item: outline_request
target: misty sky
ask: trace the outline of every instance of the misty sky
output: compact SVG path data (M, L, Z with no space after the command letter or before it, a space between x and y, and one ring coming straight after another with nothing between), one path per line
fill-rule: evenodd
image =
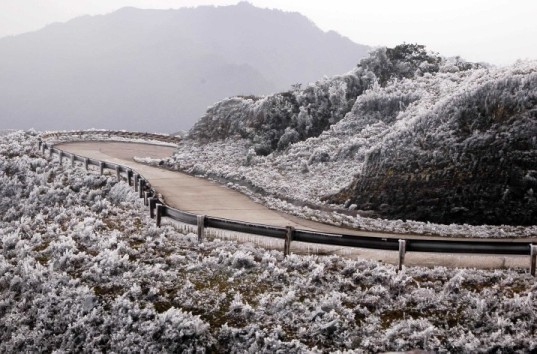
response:
M403 42L424 44L430 49L446 56L459 55L470 61L484 61L500 65L510 64L517 59L537 59L537 0L451 0L447 1L413 0L314 0L249 0L254 6L301 12L324 30L334 30L358 43L376 46L381 45L393 46ZM63 22L75 17L87 14L93 15L108 13L125 6L165 9L203 5L222 5L237 4L237 0L62 0L0 0L0 37L36 30L54 22Z

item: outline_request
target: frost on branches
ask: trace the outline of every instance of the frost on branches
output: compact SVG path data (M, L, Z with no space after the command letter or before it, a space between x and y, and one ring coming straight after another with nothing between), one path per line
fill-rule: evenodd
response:
M166 160L163 165L234 184L236 188L246 189L266 204L298 215L369 230L480 237L532 236L536 235L537 205L537 62L520 62L508 68L493 68L465 62L459 58L441 58L417 45L403 45L392 48L383 48L374 52L349 73L310 84L306 88L266 97L235 97L213 105L191 131L173 158ZM323 213L318 211L328 206L347 211L343 213ZM497 227L467 225L499 225Z
M284 258L281 253L215 239L198 244L196 236L180 234L171 225L155 228L141 202L124 182L117 183L114 176L89 174L82 168L63 166L37 153L36 133L18 132L0 138L0 192L2 196L0 219L0 352L284 352L311 352L342 351L357 353L419 349L441 352L533 351L537 349L537 316L535 279L522 270L479 271L438 268L408 268L397 274L395 267L368 261L347 260L342 258L292 255Z

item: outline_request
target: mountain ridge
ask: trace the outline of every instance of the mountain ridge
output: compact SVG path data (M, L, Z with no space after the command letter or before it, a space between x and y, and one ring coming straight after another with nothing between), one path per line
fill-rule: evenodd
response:
M64 23L50 25L39 31L0 39L0 115L7 126L16 128L61 129L105 128L139 130L167 130L187 129L202 115L206 107L226 97L235 95L266 94L283 90L295 83L312 81L323 75L330 75L355 64L366 52L368 47L355 44L342 36L338 38L319 29L307 18L297 13L260 9L248 4L220 7L202 7L173 10L147 10L132 8L124 8L107 15L83 16ZM127 117L125 124L119 121Z

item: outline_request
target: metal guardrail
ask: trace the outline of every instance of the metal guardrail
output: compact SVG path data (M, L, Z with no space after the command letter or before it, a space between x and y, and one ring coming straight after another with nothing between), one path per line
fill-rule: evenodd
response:
M145 205L149 206L150 216L156 219L156 223L160 228L162 217L167 217L186 224L197 226L198 234L198 240L202 243L205 227L275 238L284 240L284 254L288 255L290 251L290 245L292 241L318 244L380 250L399 251L399 270L402 269L406 252L450 253L465 254L512 255L524 255L529 256L530 262L529 266L531 275L536 276L537 245L522 241L512 241L438 240L391 238L380 238L368 236L359 236L347 234L323 233L286 227L279 227L245 222L189 213L176 209L164 204L157 196L157 192L145 178L129 167L117 164L87 158L58 149L40 141L39 148L44 153L48 148L50 156L57 154L62 165L64 158L69 158L73 166L76 161L83 162L86 169L91 165L99 167L101 175L107 169L116 171L118 180L121 180L121 173L125 173L129 185L133 186L138 193L140 198L144 198Z

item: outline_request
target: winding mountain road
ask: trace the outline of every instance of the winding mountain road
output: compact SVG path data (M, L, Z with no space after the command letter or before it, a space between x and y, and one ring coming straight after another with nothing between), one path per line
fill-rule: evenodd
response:
M388 237L397 238L398 235L350 230L302 219L270 209L253 201L243 194L211 181L181 173L141 164L134 161L134 156L157 158L170 156L175 148L158 145L118 142L77 142L56 145L60 149L86 157L128 166L144 176L149 182L164 198L167 204L175 208L193 213L243 221L278 226L292 226L296 228L328 232L352 234L366 236ZM406 254L405 265L420 265L424 266L441 265L453 267L461 266L483 268L528 267L529 258L522 256L510 256L463 254L436 254L413 252ZM353 258L360 257L382 261L394 264L398 262L398 252L328 246L314 246L319 253L341 254ZM293 243L292 252L306 253L306 246L299 243ZM421 236L405 235L405 238L420 238ZM307 246L308 251L313 247Z

